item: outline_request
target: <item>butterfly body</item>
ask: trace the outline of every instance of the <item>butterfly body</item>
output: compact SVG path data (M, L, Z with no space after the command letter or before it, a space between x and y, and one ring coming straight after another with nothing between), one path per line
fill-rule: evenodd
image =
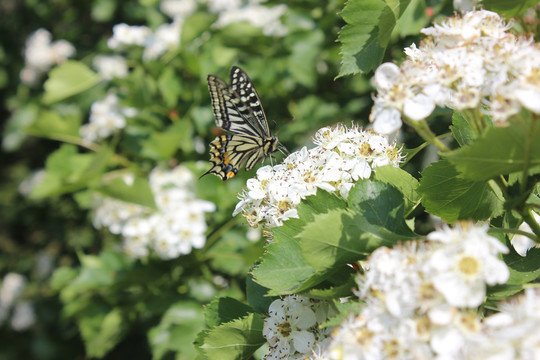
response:
M268 122L257 93L251 81L245 72L238 67L232 67L230 77L231 86L219 78L213 75L209 75L207 80L217 126L231 134L218 136L210 144L210 161L213 167L201 176L213 173L225 181L235 176L244 164L247 171L251 170L262 158L268 157L274 152L280 149L281 145L276 137L270 134Z

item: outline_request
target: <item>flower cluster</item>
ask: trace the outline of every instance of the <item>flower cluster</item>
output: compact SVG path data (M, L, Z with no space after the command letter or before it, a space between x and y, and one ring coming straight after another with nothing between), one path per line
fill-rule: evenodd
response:
M205 243L206 239L204 233L207 228L205 217L205 213L215 211L215 204L196 198L194 186L195 182L194 176L191 171L181 165L168 172L159 168L154 169L150 175L149 181L156 205L156 210L110 198L98 198L96 205L93 223L96 228L108 228L113 234L121 234L123 238L123 250L134 258L146 257L152 249L161 259L171 259L191 252L192 248L201 248Z
M336 193L345 198L356 181L370 177L373 170L379 166L392 165L397 167L401 159L400 152L393 144L389 144L385 138L370 131L364 131L355 126L348 127L342 124L331 127L326 127L319 130L315 135L314 142L317 146L309 151L306 147L288 156L280 165L261 167L257 172L256 177L247 181L247 189L240 194L240 201L237 205L233 215L241 212L251 226L255 226L261 222L268 227L281 226L283 221L297 216L296 208L300 201L308 196L316 194L318 187L329 192Z
M24 53L25 57L25 65L20 74L20 78L23 83L32 86L36 84L40 79L42 75L55 65L59 64L75 54L75 49L72 44L65 40L59 40L52 42L52 37L51 33L44 29L40 28L30 35L26 41L26 45Z
M17 273L9 273L4 276L0 289L0 325L9 317L11 311L11 327L17 331L23 331L32 326L35 322L35 315L33 305L28 301L20 299L26 287L27 281L25 277Z
M162 24L153 31L148 26L133 26L123 23L113 26L113 35L108 41L108 47L115 51L121 51L131 46L138 46L143 47L143 60L147 61L157 59L167 51L176 49L180 44L181 32L185 20L197 10L198 4L196 0L166 0L160 3L160 10L174 20L170 23ZM246 21L255 26L260 27L265 35L285 35L288 29L278 20L286 12L286 5L280 5L270 8L260 5L260 1L251 0L244 4L240 1L231 1L207 0L206 4L211 12L218 14L218 18L213 27L220 28L232 23Z
M263 335L267 340L270 346L270 351L264 357L265 360L285 359L304 359L311 355L319 349L325 348L326 344L329 340L329 334L332 328L320 328L320 326L336 313L334 309L328 302L308 298L297 295L289 295L273 301L269 308L269 317L265 319L263 330Z
M114 78L125 78L128 74L128 67L126 59L124 57L117 55L113 55L109 56L105 55L97 55L93 60L93 66L98 72L104 80L111 80Z
M482 332L480 317L472 310L483 303L486 293L486 285L504 284L509 276L509 269L497 256L509 251L500 241L486 234L488 227L464 222L452 228L446 226L428 235L426 242L414 242L397 245L392 249L382 247L373 252L366 265L366 272L356 278L359 288L356 293L365 306L358 315L350 316L333 333L327 351L328 359L410 359L414 358L431 359L450 359L481 358L467 355L473 343Z
M91 107L89 122L81 127L79 130L80 135L84 140L92 142L109 137L125 127L126 125L126 117L132 117L136 115L137 111L136 109L129 107L123 107L119 106L119 98L113 93L109 93L103 101L94 102Z
M530 38L516 36L508 32L509 26L494 12L482 10L469 12L446 20L442 24L421 30L427 37L418 48L414 44L405 50L408 59L399 67L392 63L383 63L375 72L374 83L378 90L370 117L376 132L383 134L389 134L399 129L402 123L401 114L411 121L419 121L428 117L437 106L460 110L486 108L488 113L496 124L505 125L509 118L525 108L535 113L540 113L540 47Z

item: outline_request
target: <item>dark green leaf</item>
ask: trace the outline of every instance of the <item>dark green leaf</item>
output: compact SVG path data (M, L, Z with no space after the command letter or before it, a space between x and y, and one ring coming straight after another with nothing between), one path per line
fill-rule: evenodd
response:
M505 0L482 0L482 6L489 10L496 12L502 15L506 18L516 17L524 13L528 9L535 6L539 2L536 0L515 0L511 1Z
M384 167L378 167L375 172L374 177L375 179L393 186L401 192L405 201L404 212L406 216L420 203L420 196L416 190L419 184L417 180L411 175L402 169L391 166L386 166Z
M212 301L209 305L205 307L204 312L205 322L209 328L214 328L224 323L226 323L245 316L253 312L252 308L236 299L228 297L222 297Z
M381 63L384 53L397 19L399 18L411 0L396 1L392 3L382 0L349 0L346 5L341 15L347 24L340 30L339 39L342 45L341 50L342 60L342 64L339 76L342 76L361 72L365 73L374 69Z
M469 219L480 220L495 217L501 214L503 209L503 202L494 191L488 182L477 182L460 178L459 174L453 166L447 160L441 160L431 165L423 171L418 191L422 196L422 203L428 212L432 214L440 217L445 221L451 223L460 219Z
M208 359L248 359L265 341L262 335L262 331L264 322L261 314L251 314L242 318L221 325L211 330L205 331L203 336L198 336L198 341L202 341L199 348Z
M470 144L477 137L475 132L466 118L462 113L455 111L452 117L452 124L450 128L454 138L460 146L464 146Z
M471 144L458 150L442 154L447 159L459 170L463 177L473 180L486 180L494 178L502 174L507 174L524 171L526 167L531 168L540 166L540 122L530 120L530 113L522 111L521 121L512 121L508 127L494 127L489 129L479 138Z

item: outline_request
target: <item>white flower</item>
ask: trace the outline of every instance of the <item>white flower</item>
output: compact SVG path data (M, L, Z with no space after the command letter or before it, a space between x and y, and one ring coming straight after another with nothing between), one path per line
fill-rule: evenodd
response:
M162 0L159 6L161 11L172 18L176 19L177 18L181 19L185 19L195 12L197 8L197 0Z
M10 272L4 276L1 286L0 291L0 303L2 306L9 307L13 305L18 299L22 294L26 286L26 279L24 276L17 273Z
M128 74L128 69L127 62L125 58L117 55L111 56L97 55L93 60L93 65L103 79L108 80L115 78L125 78Z
M432 113L436 105L458 110L475 109L487 112L498 125L505 125L509 117L518 113L522 107L536 113L540 113L540 103L539 78L536 74L540 72L540 48L529 38L515 36L508 32L509 26L496 13L484 10L466 12L463 16L450 17L441 23L421 31L428 36L418 48L414 44L404 50L408 58L400 67L386 63L379 66L375 73L373 82L378 91L370 118L374 125L374 130L385 135L394 132L401 126L401 114L413 121L424 119Z
M254 26L261 28L263 33L268 36L284 36L287 32L287 28L281 23L279 19L287 10L287 5L278 5L271 8L258 4L255 2L251 2L242 7L227 6L227 7L219 5L214 1L210 9L219 10L219 16L217 21L215 22L214 27L221 28L232 23L245 21L250 23ZM233 2L232 4L237 4Z
M92 104L90 112L89 123L82 126L79 130L80 135L84 140L92 142L109 137L125 127L127 117L132 117L136 115L136 110L132 108L124 107L119 106L119 98L113 93L109 93L105 99L101 101L97 101Z
M257 172L256 177L247 181L246 188L239 196L240 200L235 209L233 215L242 213L252 227L262 222L269 227L281 226L283 222L290 218L299 217L296 208L300 202L308 196L314 195L320 189L337 194L346 199L354 183L360 179L369 178L376 166L392 165L397 167L401 159L399 151L383 137L372 132L360 130L355 126L349 127L339 124L333 127L322 128L315 134L313 142L318 146L310 150L305 147L296 152L291 154L279 165L261 167Z
M169 171L157 167L151 173L149 179L150 186L157 208L156 210L116 200L105 198L101 199L96 206L93 224L97 228L106 227L113 233L123 235L122 247L127 254L134 258L146 257L152 249L161 259L172 259L190 253L193 248L199 249L203 247L206 241L205 233L207 229L204 213L216 211L215 203L195 198L195 178L192 172L183 166L179 166Z
M42 74L49 70L53 66L61 63L75 54L75 48L67 40L58 40L52 43L52 36L47 30L40 28L30 35L26 42L25 55L25 66L20 75L22 81L28 85L35 85L40 78Z
M15 305L13 313L11 320L11 325L14 330L19 332L27 329L31 327L36 322L34 308L32 304L27 301L23 301L25 302L20 302Z
M113 36L109 39L107 44L110 49L116 50L120 50L128 46L144 46L148 38L151 34L151 29L145 26L131 26L124 23L120 23L113 27Z
M148 37L145 44L145 48L143 54L143 60L147 61L156 59L168 51L176 49L180 44L180 39L183 22L179 19L175 19L172 23L163 24L158 27L153 34Z
M273 301L269 308L269 317L265 319L263 330L263 335L267 340L270 346L270 352L264 356L264 359L275 359L304 358L312 353L315 348L323 346L323 342L327 339L330 329L322 330L316 327L325 322L332 313L329 304L297 295L289 295Z
M427 239L436 239L440 241L443 236L450 234L448 243L452 245L444 247L434 252L428 261L429 271L432 277L435 288L444 295L449 304L461 307L475 307L480 305L485 297L486 285L492 285L505 283L509 276L509 270L505 263L498 259L498 253L507 253L508 249L496 239L487 235L487 227L479 228L464 223L464 227L458 226L451 230L447 228L440 233L434 232ZM477 231L483 228L483 232Z

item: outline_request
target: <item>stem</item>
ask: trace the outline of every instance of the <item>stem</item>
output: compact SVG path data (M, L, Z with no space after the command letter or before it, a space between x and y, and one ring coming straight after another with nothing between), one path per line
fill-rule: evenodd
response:
M425 119L418 121L413 121L408 119L407 123L413 127L421 137L429 143L435 145L440 151L447 152L451 150L443 143L440 140L431 130L428 125Z
M534 240L536 244L540 244L540 226L533 215L532 216L532 211L528 208L526 208L522 213L523 219L530 227L536 236Z
M535 235L521 230L508 228L490 228L487 233L502 233L506 234L509 233L526 236L527 237L536 242L537 238Z
M209 235L205 244L202 250L203 253L211 247L219 238L223 233L231 228L236 222L237 217L233 217L225 223L219 228L210 235Z

